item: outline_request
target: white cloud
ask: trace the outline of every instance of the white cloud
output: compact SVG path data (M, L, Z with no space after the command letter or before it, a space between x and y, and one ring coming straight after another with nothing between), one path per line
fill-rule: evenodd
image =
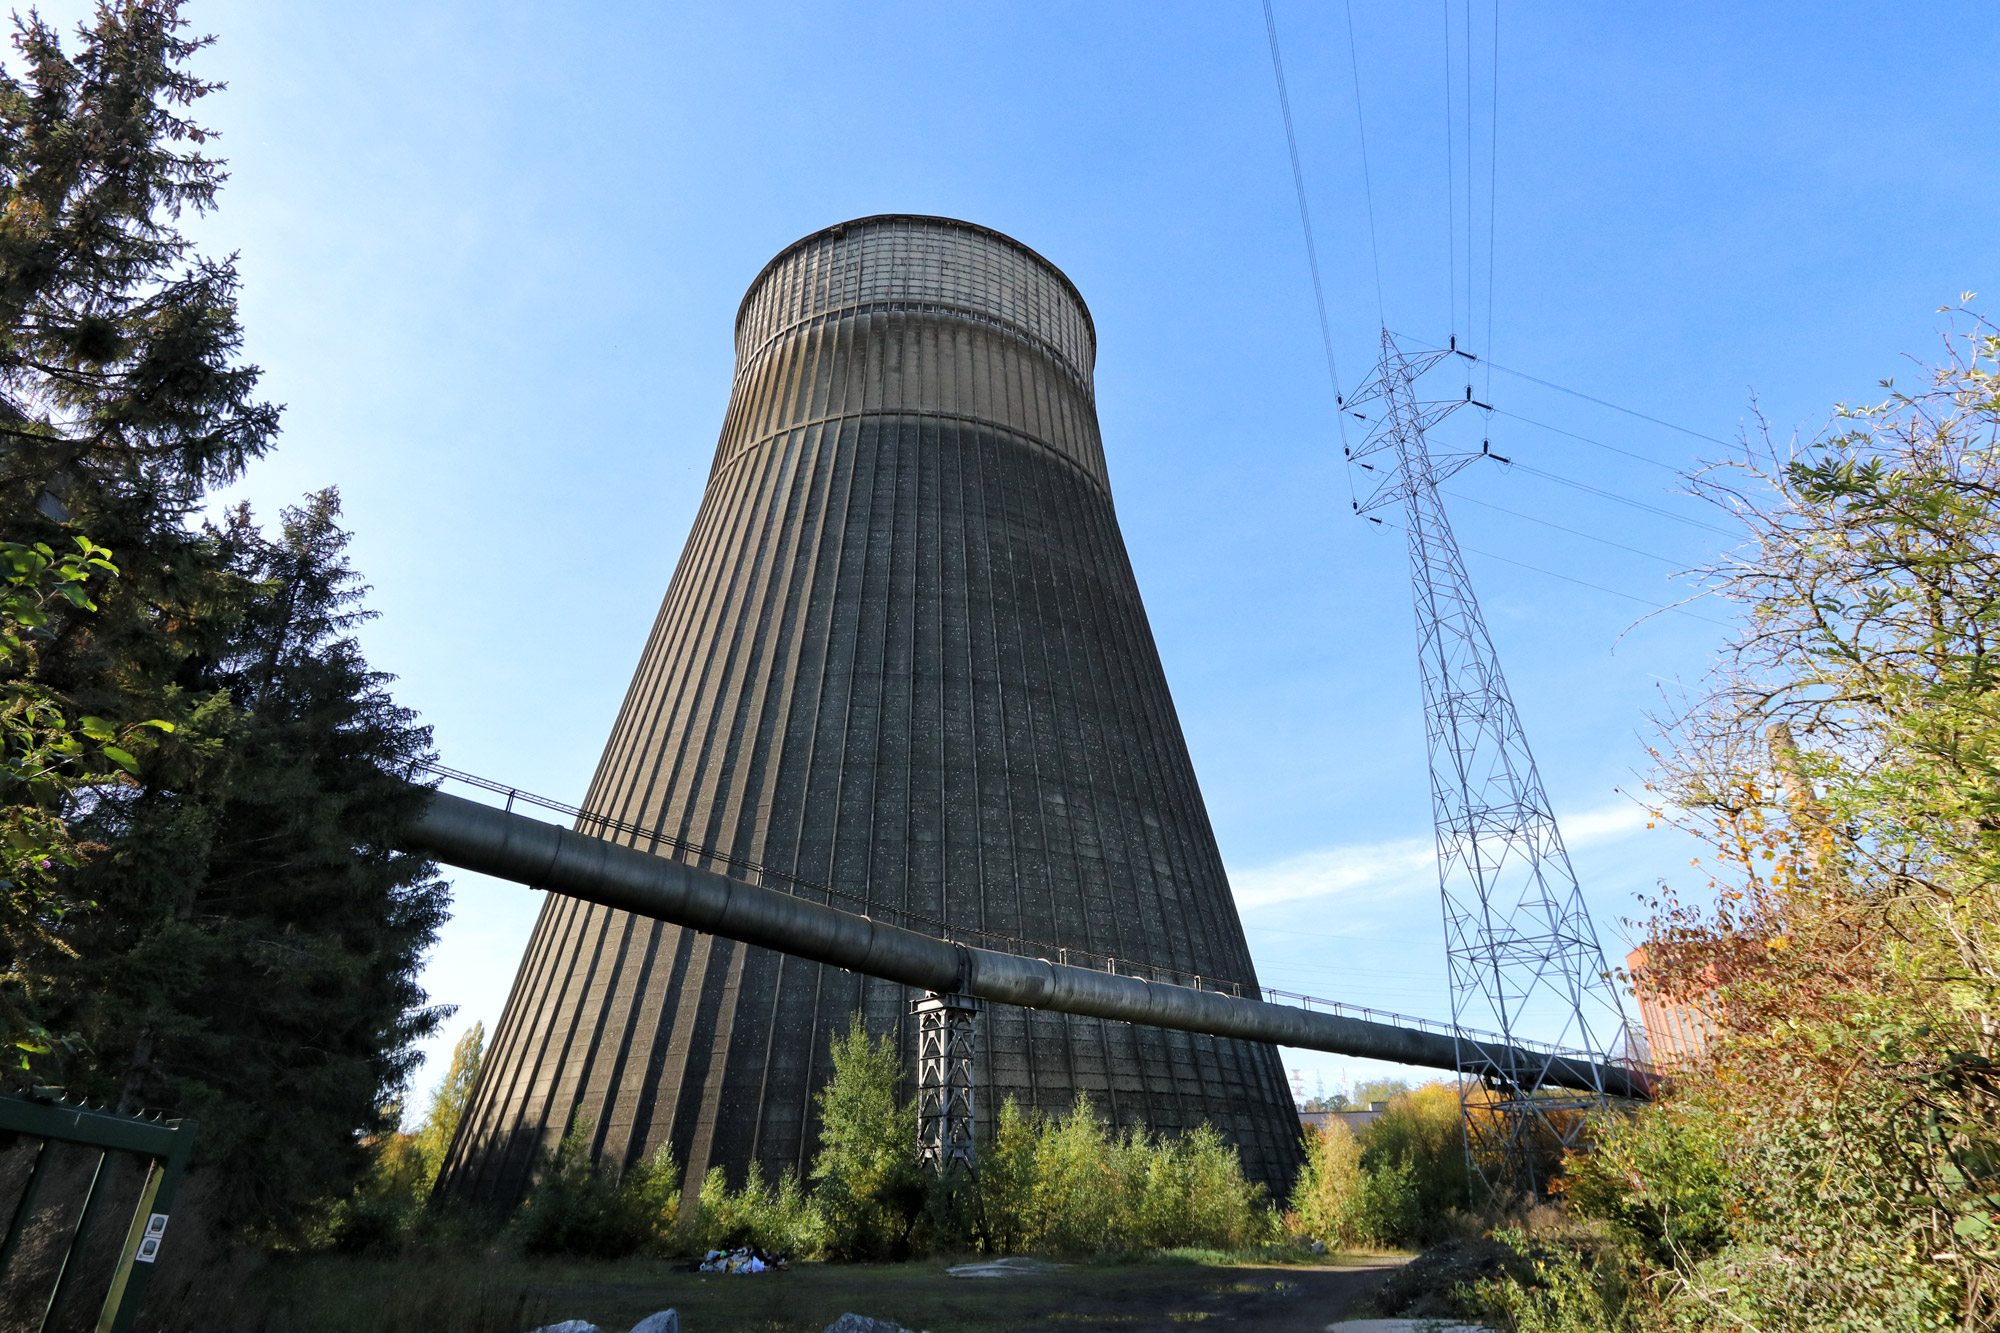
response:
M1246 910L1290 901L1336 895L1364 901L1395 897L1410 889L1435 889L1435 851L1431 839L1403 839L1315 850L1263 866L1230 870L1229 877L1238 907ZM1646 827L1647 813L1631 802L1622 802L1596 810L1557 816L1566 843L1571 849L1618 841Z
M1622 802L1593 811L1558 816L1558 825L1568 846L1579 847L1616 841L1644 829L1651 818L1646 810L1634 802Z
M1228 872L1233 892L1240 910L1289 901L1337 894L1379 897L1386 890L1398 892L1414 883L1434 881L1435 850L1430 840L1406 839L1375 844L1324 849L1301 854L1266 866Z

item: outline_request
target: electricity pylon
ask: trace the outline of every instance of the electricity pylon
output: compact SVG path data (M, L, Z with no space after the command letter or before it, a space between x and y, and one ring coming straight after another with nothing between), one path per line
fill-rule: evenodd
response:
M1440 483L1489 454L1486 448L1433 455L1425 432L1473 397L1420 401L1415 382L1442 360L1470 355L1453 350L1405 354L1384 329L1381 359L1373 378L1339 407L1371 425L1367 439L1347 455L1380 482L1355 508L1362 515L1400 503L1406 523L1415 603L1435 828L1467 1155L1487 1187L1542 1194L1555 1153L1576 1146L1586 1113L1606 1105L1600 1067L1629 1048L1623 1005L1607 967L1439 493ZM1599 1087L1585 1094L1545 1086L1548 1057L1524 1049L1524 1027L1600 1069Z

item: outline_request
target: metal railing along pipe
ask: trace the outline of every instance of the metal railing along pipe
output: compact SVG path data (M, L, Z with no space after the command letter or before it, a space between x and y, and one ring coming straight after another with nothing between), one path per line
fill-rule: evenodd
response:
M426 813L405 838L409 849L451 865L929 991L967 994L987 1001L1454 1071L1483 1072L1463 1064L1459 1038L1445 1025L1429 1030L1289 1006L984 949L921 933L442 792L433 792ZM1628 1098L1650 1097L1651 1072L1524 1045L1510 1052L1476 1040L1468 1044L1493 1060L1493 1071L1544 1064L1543 1084Z

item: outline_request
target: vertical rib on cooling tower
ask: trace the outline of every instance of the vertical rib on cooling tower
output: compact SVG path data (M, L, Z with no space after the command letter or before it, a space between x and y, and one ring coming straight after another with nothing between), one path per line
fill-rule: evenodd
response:
M1253 991L1256 979L1112 508L1093 401L1094 330L1082 300L1061 272L1012 239L960 221L887 215L830 227L785 249L752 284L738 316L734 389L703 503L589 792L588 810L870 899L832 901L919 928L915 913L978 945L1189 974ZM857 1008L914 1054L904 988L554 895L545 904L446 1169L444 1188L468 1201L508 1207L579 1109L593 1122L597 1153L630 1164L666 1141L687 1171L808 1168L831 1036ZM1297 1162L1298 1125L1275 1049L1263 1045L998 1007L985 1013L978 1049L979 1115L988 1122L1005 1097L1060 1112L1084 1089L1113 1121L1176 1131L1207 1119L1240 1145L1250 1175L1282 1187Z

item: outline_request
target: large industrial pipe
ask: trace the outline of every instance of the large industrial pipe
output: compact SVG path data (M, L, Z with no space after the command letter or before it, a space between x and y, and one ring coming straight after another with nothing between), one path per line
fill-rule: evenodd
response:
M435 792L426 813L408 837L412 849L451 865L930 991L968 994L988 1001L1449 1070L1460 1069L1456 1042L1450 1036L991 951L946 941L448 794ZM1650 1096L1650 1078L1629 1068L1486 1046L1496 1069L1548 1066L1543 1083L1585 1091L1597 1089L1628 1099Z

